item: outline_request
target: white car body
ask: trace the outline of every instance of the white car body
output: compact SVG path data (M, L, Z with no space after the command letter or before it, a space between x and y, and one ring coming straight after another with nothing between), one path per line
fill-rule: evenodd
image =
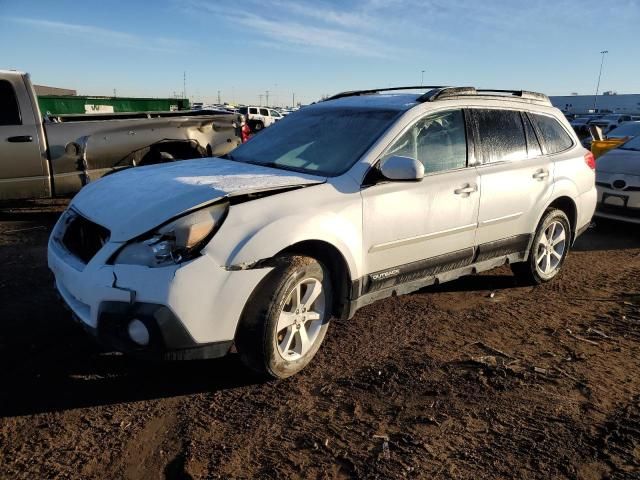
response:
M206 159L139 168L113 175L85 187L75 198L52 232L47 257L61 297L85 326L97 333L109 318L131 318L147 314L156 318L167 348L185 359L205 348L207 357L223 356L232 346L243 310L281 252L293 250L320 256L335 271L336 290L340 295L334 314L349 319L357 308L389 295L413 291L426 285L527 258L535 230L549 205L567 209L574 238L588 227L597 201L593 172L585 163L585 152L561 112L542 100L486 95L461 95L434 101L417 102L415 93L341 97L304 108L304 112L320 114L331 109L385 109L396 112L393 121L343 173L333 176L297 172L221 159ZM531 112L556 119L571 139L573 145L561 153L482 164L478 151L469 147L468 166L455 170L425 175L422 181L367 183L368 176L389 145L419 119L435 113L462 109L499 109ZM230 205L218 230L194 259L159 267L117 263L118 252L165 223L222 200ZM111 232L96 253L86 263L65 246L65 234L78 216ZM249 142L286 129L302 118L303 113Z
M638 224L640 224L640 136L639 136L608 152L597 160L596 167L596 183L598 191L598 202L595 214L598 217Z

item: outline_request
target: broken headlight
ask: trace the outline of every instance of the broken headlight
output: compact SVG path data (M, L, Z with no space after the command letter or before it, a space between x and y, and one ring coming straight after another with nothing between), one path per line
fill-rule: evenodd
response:
M194 258L200 251L221 225L229 208L228 201L207 207L185 215L158 228L145 237L137 239L129 243L116 254L114 264L124 264L141 265L151 267L160 267L185 261Z

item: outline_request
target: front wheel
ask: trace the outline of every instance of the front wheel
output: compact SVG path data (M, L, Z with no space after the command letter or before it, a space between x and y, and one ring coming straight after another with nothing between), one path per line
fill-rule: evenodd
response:
M535 233L532 245L528 257L524 262L511 264L511 268L515 275L527 283L539 284L550 281L558 275L569 250L572 236L570 223L565 213L558 209L549 209L543 217Z
M278 260L276 268L260 283L245 310L236 339L236 345L243 363L261 375L274 378L285 378L299 372L310 362L317 352L325 336L330 322L333 291L329 274L324 266L313 258L301 256L288 256Z

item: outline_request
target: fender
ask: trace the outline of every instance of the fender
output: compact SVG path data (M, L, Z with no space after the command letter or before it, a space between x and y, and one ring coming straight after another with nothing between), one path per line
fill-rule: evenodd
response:
M348 267L352 279L362 276L362 198L358 189L344 189L338 194L335 186L325 183L285 192L232 206L227 218L205 251L223 267L229 269L244 269L273 257L283 250L299 242L306 241L323 241L335 247L342 255ZM326 199L324 203L318 202L311 197ZM247 233L247 225L253 226L252 230Z
M355 258L352 252L361 252L361 228L334 214L323 213L311 217L301 214L286 217L264 226L234 248L225 262L225 268L231 268L248 265L274 257L279 252L299 242L312 240L325 242L334 246L344 258L349 270L350 279L359 278L362 274L361 260Z

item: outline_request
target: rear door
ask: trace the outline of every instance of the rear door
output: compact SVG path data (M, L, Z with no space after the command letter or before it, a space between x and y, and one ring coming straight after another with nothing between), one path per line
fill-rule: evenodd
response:
M50 194L48 169L44 150L40 144L40 135L41 127L40 120L35 117L31 101L23 77L19 75L13 75L6 79L0 79L0 199L10 199L46 196Z
M382 158L392 155L409 156L422 162L425 168L425 176L420 182L396 182L381 180L362 189L364 215L364 249L368 273L362 289L366 293L423 278L472 263L474 242L479 203L478 176L476 169L469 165L463 110L455 109L426 115L413 124L388 147Z
M473 109L474 136L479 147L481 162L477 167L480 177L481 192L476 243L479 250L478 257L479 261L510 253L525 251L538 220L552 193L554 164L543 153L537 134L527 114L516 110L496 109Z

